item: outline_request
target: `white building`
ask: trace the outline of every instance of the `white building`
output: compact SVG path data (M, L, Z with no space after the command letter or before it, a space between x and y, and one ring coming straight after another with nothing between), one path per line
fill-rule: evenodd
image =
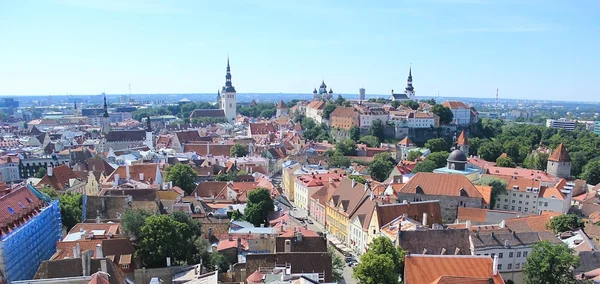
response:
M462 102L458 101L447 101L443 103L443 106L447 107L452 111L453 115L453 122L457 124L458 125L469 125L471 121L471 108Z
M562 118L557 120L553 119L547 119L546 122L546 127L550 128L559 129L564 129L570 131L574 130L575 129L576 121L572 120L568 120L564 118Z
M323 119L322 117L324 108L325 108L326 103L324 101L318 100L312 100L306 107L306 112L305 116L313 119L318 124L322 123Z
M493 209L500 210L506 210L526 213L539 214L543 211L550 211L560 213L567 213L569 209L571 201L571 191L572 187L568 186L566 180L562 179L559 183L554 186L544 186L541 181L524 177L500 176L494 176L507 181L507 189L505 193L498 195Z
M19 157L16 155L8 155L0 158L0 181L8 182L12 182L20 180L19 171Z
M369 129L374 121L378 119L382 121L385 126L389 118L389 113L384 109L380 107L358 106L357 109L359 112L359 122L361 128Z
M226 78L226 82L222 89L221 94L221 99L220 101L221 105L221 109L223 109L227 120L232 123L235 119L236 115L237 102L236 101L236 91L231 81L231 74L230 69L229 58L227 61Z
M431 128L436 126L436 119L434 114L433 113L423 112L411 112L407 115L406 119L408 128Z
M531 252L533 245L540 241L549 241L556 244L561 242L551 232L502 232L484 232L472 233L469 237L470 246L472 255L484 256L488 256L494 259L497 257L497 269L502 273L518 272L522 270L526 262L527 257Z
M407 80L407 85L405 89L405 93L401 94L395 94L393 89L389 98L392 101L414 100L415 100L415 95L414 88L412 84L412 69L410 66L409 70L409 74Z

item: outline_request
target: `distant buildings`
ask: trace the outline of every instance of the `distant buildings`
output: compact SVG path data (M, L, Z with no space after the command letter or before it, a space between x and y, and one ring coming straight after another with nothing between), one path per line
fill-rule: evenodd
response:
M557 120L553 119L547 119L546 122L546 127L550 128L559 129L564 129L570 131L574 130L575 129L576 121L570 120L564 119L566 118L562 118Z
M360 124L359 119L359 113L352 107L337 107L330 115L330 124L332 128L337 128L341 129L348 130L354 126L359 127Z
M594 130L593 130L595 134L600 135L600 121L596 121L594 125Z
M313 94L313 100L318 100L316 99L325 100L332 100L333 98L333 92L331 88L330 88L328 93L327 91L327 86L324 82L324 80L323 80L320 86L318 92L316 88L314 89Z
M359 91L359 101L364 101L366 96L365 95L366 93L365 88L360 88Z
M469 125L471 122L471 108L464 103L459 101L448 101L443 103L443 106L447 107L452 111L453 115L453 122L460 126Z

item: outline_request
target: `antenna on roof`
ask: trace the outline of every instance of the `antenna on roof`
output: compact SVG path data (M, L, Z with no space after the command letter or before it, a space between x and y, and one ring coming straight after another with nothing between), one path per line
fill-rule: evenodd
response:
M496 107L498 107L498 98L499 88L497 88L496 97Z

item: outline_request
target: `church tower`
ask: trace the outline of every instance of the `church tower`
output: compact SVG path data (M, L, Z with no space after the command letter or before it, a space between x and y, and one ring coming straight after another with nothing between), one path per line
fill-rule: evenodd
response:
M108 110L107 101L105 93L103 93L104 98L104 102L103 109L104 107L104 112L102 116L102 133L106 134L110 131L109 116Z
M236 115L236 90L232 84L231 79L232 78L230 69L229 58L227 59L226 80L225 86L222 88L221 97L221 107L224 111L225 116L230 123L235 119Z
M412 84L413 81L412 76L412 71L410 66L409 69L409 73L407 81L407 85L405 89L405 93L407 97L411 100L413 100L415 99L415 95L414 88Z
M147 146L151 149L154 149L153 142L153 132L151 126L151 120L149 114L146 118L146 130L145 128L146 133L146 137L144 143Z

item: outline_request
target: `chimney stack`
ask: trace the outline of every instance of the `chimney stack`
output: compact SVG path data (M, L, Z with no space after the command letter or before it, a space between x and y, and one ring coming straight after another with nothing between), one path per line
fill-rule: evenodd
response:
M96 256L95 258L97 259L105 257L103 255L102 246L101 244L97 244L96 247Z
M424 212L422 216L422 225L427 227L428 225L428 213Z
M506 225L505 220L502 220L499 225L500 228L505 228Z
M53 164L52 166L51 164L47 166L47 174L49 177L53 176Z
M126 171L126 178L129 179L131 178L130 173L130 169L129 164L127 164L125 165Z
M120 175L118 174L114 174L113 188L117 188L115 187L118 186L120 181Z
M472 221L468 220L465 222L465 226L467 230L468 228L470 231L471 226L471 222Z
M303 236L301 230L296 233L296 237L297 241L302 241Z
M493 276L498 275L498 257L496 254L493 259Z
M237 245L238 253L241 253L242 247L242 242L241 238L238 237L237 240Z
M91 264L91 260L90 251L86 251L82 256L81 258L82 264L82 276L90 276Z
M291 240L287 239L285 241L284 252L286 253L290 253L291 251Z
M167 263L167 267L170 267L171 265L171 258L169 257L166 258Z
M356 186L356 182L353 178L352 181L351 188L352 186L352 188Z
M102 259L100 262L101 266L101 271L105 273L108 273L107 267L107 263L106 259Z
M169 189L172 189L173 187L173 181L169 181Z

